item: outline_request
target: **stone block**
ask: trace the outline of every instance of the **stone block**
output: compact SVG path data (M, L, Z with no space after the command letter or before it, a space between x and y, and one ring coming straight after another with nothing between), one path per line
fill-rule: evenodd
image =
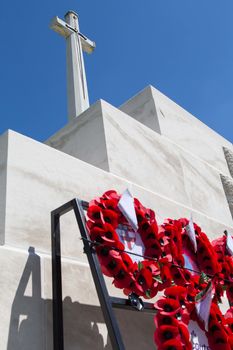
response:
M211 164L204 161L197 155L183 148L172 140L160 135L156 125L153 131L147 121L152 119L151 108L148 114L143 114L143 120L148 127L146 127L139 122L139 110L136 114L138 120L135 120L107 103L103 101L99 101L94 108L96 113L102 117L101 125L103 128L102 136L104 137L107 157L105 167L111 173L128 180L153 192L199 211L222 222L227 222L230 226L232 220L226 198L220 178L220 170ZM76 142L83 131L83 127L80 129L75 127L75 132L70 132L69 123L65 128L51 138L47 143L52 146L56 145L61 151L78 156ZM154 91L151 87L132 99L136 99L135 105L140 104L146 105L149 97L155 107L155 100L152 98ZM68 141L67 146L65 140L60 148L59 138L63 140L65 134ZM96 143L94 140L93 147L93 151L97 154L103 150L99 148L94 149ZM227 164L221 147L224 163L227 169ZM188 123L188 116L183 115L183 119ZM223 203L220 210L218 206L219 202ZM88 116L88 111L80 119ZM181 109L178 105L174 111ZM79 125L78 117L75 124ZM83 149L87 145L84 142ZM97 159L102 157L97 155Z
M211 166L203 162L197 157L193 157L189 154L185 152L181 152L180 155L181 158L183 171L185 188L190 199L191 204L189 205L194 209L208 216L212 217L221 222L227 223L228 225L232 225L232 219L227 199L224 190L219 172Z
M229 174L222 148L224 146L232 150L233 150L232 144L225 139L173 101L152 86L148 86L148 87L118 108L147 126L151 128L156 132L166 137L187 151L197 156L217 169L224 174Z
M43 286L41 260L39 256L33 253L28 254L27 251L23 252L7 247L0 247L0 264L1 268L0 273L0 297L1 311L0 334L0 348L3 350L15 350L19 349L28 350L38 350L45 349L46 330L45 327L45 304L43 298Z
M51 271L51 260L47 255L39 254L30 247L29 252L6 246L0 248L0 261L1 265L0 278L0 298L2 313L0 328L0 349L5 350L16 350L20 349L27 350L53 350L52 320ZM92 278L88 265L78 263L70 259L62 262L63 269L63 302L64 336L65 350L72 350L77 349L84 350L94 349L99 350L111 350L112 348ZM141 314L130 311L117 310L116 313L126 349L133 350L140 350L142 345L148 349L153 347L153 335L154 329L153 314ZM108 285L112 284L109 279ZM122 295L120 291L117 295Z
M101 125L103 128L104 141L106 150L103 154L107 154L106 162L103 168L99 162L97 166L108 170L112 173L144 187L150 190L178 201L182 203L188 204L188 198L183 183L183 175L179 155L175 148L168 142L148 128L142 125L122 112L105 102L101 100L93 107L98 115L101 113L102 117ZM73 155L79 158L79 149L77 141L83 132L83 128L78 129L79 122L78 117L76 121L75 133L70 131L71 126L69 124L46 142L50 146L55 147L64 152ZM96 159L104 158L97 153L101 153L104 149L96 147L96 142L91 139L83 143L82 147L85 149L87 142L92 145L92 152L97 154ZM85 117L88 119L88 110L81 117L81 119ZM58 141L66 138L68 143ZM86 158L86 162L89 162L89 158Z
M51 246L50 213L54 209L76 197L89 201L93 198L100 195L107 190L114 189L121 193L127 188L147 206L155 210L160 216L161 222L167 216L176 217L189 216L191 212L199 217L202 225L204 224L207 232L209 227L219 226L232 227L229 217L213 216L201 212L201 205L193 207L180 203L176 200L149 190L115 175L92 166L72 157L17 133L10 131L8 138L7 183L7 192L4 239L6 244L24 249L34 246L38 252L50 253ZM86 262L76 221L72 212L61 218L62 245L62 256L76 260Z
M229 170L231 177L233 177L233 151L227 148L228 147L223 147L223 149L225 157Z
M69 122L65 127L60 130L54 135L49 138L46 142L49 146L64 152L70 155L102 169L108 171L109 169L105 136L103 121L103 114L102 101L98 101L78 117Z
M221 175L221 178L224 189L229 206L232 217L233 219L233 181L231 177Z

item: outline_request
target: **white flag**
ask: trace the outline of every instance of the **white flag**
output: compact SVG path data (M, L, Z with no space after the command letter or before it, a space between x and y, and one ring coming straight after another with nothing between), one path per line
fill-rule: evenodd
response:
M200 301L197 302L195 306L198 317L203 321L205 326L205 330L208 331L208 327L210 311L212 300L212 283L210 283L210 285L208 289L205 294Z
M190 217L189 223L186 227L186 232L190 239L192 243L194 248L194 251L196 254L197 250L197 245L195 231L193 223L192 214Z
M134 205L134 200L131 194L127 188L122 195L119 202L118 201L118 206L120 210L127 220L135 232L138 230L138 223Z
M233 254L233 240L231 236L227 230L227 237L226 246L228 251L232 256Z

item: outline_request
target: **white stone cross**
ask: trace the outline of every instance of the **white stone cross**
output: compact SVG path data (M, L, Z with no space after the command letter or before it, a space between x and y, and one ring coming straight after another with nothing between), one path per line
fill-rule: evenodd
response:
M87 38L87 37L80 33L79 28L78 15L73 11L68 11L65 17L65 22L56 16L52 20L49 27L61 35L66 38L66 48L67 70L67 82L68 104L68 117L70 121L79 115L89 107L89 101L86 77L84 63L83 55L83 51L88 53L92 53L95 48L95 43Z

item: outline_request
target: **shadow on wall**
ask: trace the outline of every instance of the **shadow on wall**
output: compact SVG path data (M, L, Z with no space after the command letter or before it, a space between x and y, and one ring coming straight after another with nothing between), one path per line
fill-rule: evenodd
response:
M52 300L48 299L43 299L41 295L41 263L39 255L36 254L34 248L30 247L28 251L29 253L27 261L16 292L12 306L9 330L7 350L45 350L53 350L52 335ZM96 306L84 305L77 302L72 302L71 297L66 297L63 302L65 350L83 349L112 350L109 339L104 340L100 332L99 327L104 326L102 313L100 307ZM28 291L31 284L30 294Z

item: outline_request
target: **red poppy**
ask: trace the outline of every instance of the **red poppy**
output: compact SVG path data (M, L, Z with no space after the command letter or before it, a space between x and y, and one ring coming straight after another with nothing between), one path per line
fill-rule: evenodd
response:
M174 259L175 260L173 260L175 264L181 266L182 268L185 264L185 261L183 255L179 254L181 255L177 255Z
M109 209L105 209L103 210L102 211L103 221L106 223L112 224L113 228L117 228L118 224L118 214L114 211Z
M179 251L179 246L173 242L173 241L172 239L169 243L169 251L172 256L172 258L173 262L176 258L176 257L180 255L181 251L180 249Z
M224 324L225 321L221 311L216 303L212 302L210 310L209 324L214 324L212 323L216 322Z
M121 269L126 270L126 267L123 261L120 253L114 250L109 249L109 247L105 246L101 246L96 248L96 249L100 263L102 270L107 276L111 277L115 274Z
M177 299L180 303L184 303L185 300L187 296L187 288L180 286L172 286L168 288L167 287L164 293L167 297L174 299Z
M144 213L146 213L146 209L137 198L134 198L134 202L135 208L136 210L140 210Z
M179 322L178 327L179 327L179 331L181 336L182 343L187 347L185 348L189 347L190 343L190 334L188 329L187 324L183 323L184 322ZM192 345L191 348L192 350Z
M135 210L136 214L139 227L140 227L142 222L146 219L146 212L141 210L137 208L135 208Z
M226 293L228 298L231 304L233 301L233 283L230 283L227 288Z
M136 281L134 288L135 288L135 292L140 294L140 295L144 294L152 288L154 284L152 273L149 269L143 267L136 275L135 277Z
M158 328L160 326L164 325L177 326L178 324L178 323L177 319L173 316L167 315L163 315L159 312L158 312L155 317L154 320L156 328Z
M114 190L109 190L105 192L102 197L104 199L115 199L119 201L120 197L119 193L118 195L117 192Z
M189 280L191 279L191 275L190 274L187 270L183 270L175 266L171 266L171 268L170 270L174 281L176 285L183 286L189 284ZM186 279L187 277L187 281Z
M180 218L178 221L181 225L182 228L184 228L188 225L189 221L187 218ZM184 233L183 229L182 232L183 233Z
M174 326L166 325L161 325L161 326L157 328L154 334L154 339L156 343L158 346L167 341L172 339L176 339L180 340L180 336L178 327Z
M87 216L90 220L96 222L94 223L98 223L97 224L102 222L101 214L102 210L98 205L91 205L90 207L89 205L87 212Z
M169 340L160 345L157 349L158 350L183 350L183 346L180 340L176 339L172 339L170 340Z
M222 325L218 322L215 320L210 320L208 327L208 336L213 337L216 332L221 332L222 330Z
M226 320L228 318L233 318L233 307L230 307L227 311L225 315Z
M228 338L227 334L223 331L219 331L217 330L212 336L208 336L209 344L211 349L218 350L222 350L222 349L226 350L230 350L231 349L229 344L228 342Z
M144 243L148 246L149 246L149 243L146 242L150 241L153 242L155 239L157 242L158 236L158 228L157 224L154 223L150 225L145 229L147 230L142 229L140 230L139 228L140 234L141 232L141 237ZM146 221L144 221L144 223L149 223Z
M159 290L161 291L168 287L170 287L170 286L172 282L172 275L171 275L169 267L166 265L162 265L161 268L160 272L161 274L161 279L163 283L158 285Z
M118 200L116 199L105 199L107 200L103 200L102 203L103 207L106 209L115 210L119 210L117 209L118 207Z
M124 245L121 243L117 234L113 228L112 225L105 223L100 227L96 226L90 229L90 236L91 240L97 242L97 243L101 243L115 248L117 249L124 250Z
M113 281L114 286L117 288L128 290L127 289L130 291L127 294L127 295L132 291L131 286L132 286L134 282L134 278L132 274L122 269L123 270L119 270Z
M152 247L146 247L144 254L146 256L150 257L154 259L159 259L161 255L161 249L158 243L154 242L153 243L151 246Z
M155 308L159 310L161 315L175 315L180 313L181 312L181 308L179 303L177 300L166 298L162 298L155 303Z
M130 256L126 253L121 253L121 257L123 262L127 268L127 269L130 273L133 269L133 264L134 264Z
M232 333L233 331L233 317L229 318L226 318L226 323Z

